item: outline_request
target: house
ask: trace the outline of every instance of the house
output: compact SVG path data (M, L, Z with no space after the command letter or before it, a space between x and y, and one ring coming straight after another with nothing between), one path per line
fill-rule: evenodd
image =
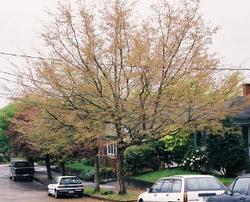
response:
M243 108L237 115L233 120L234 124L235 124L241 127L243 137L245 141L245 144L247 148L248 153L248 157L250 157L250 102L249 105ZM243 89L243 96L241 96L241 98L245 98L249 97L250 99L250 84L248 83L249 84L244 84L242 85Z
M116 142L112 140L107 139L105 140L101 140L100 142L99 153L99 157L100 165L104 166L105 167L110 167L116 169L117 151L117 147Z
M250 101L249 104L244 104L247 106L244 106L233 118L232 117L233 121L232 123L237 126L240 126L245 144L246 147L248 152L248 156L250 159ZM204 146L205 138L206 140L206 131L204 130L202 131L197 131L194 137L195 140L194 141L196 146ZM243 93L242 96L237 97L237 101L242 104L242 100L248 98L250 99L250 84L247 83L242 85L242 89Z

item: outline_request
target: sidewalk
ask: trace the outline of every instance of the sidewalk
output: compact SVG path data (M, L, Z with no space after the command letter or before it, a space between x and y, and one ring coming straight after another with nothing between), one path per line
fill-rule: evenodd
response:
M47 175L46 168L43 166L36 166L35 168L35 172L34 179L42 184L46 187L50 182L50 180L48 180ZM100 188L109 189L115 191L115 188L116 182L109 182L111 183L102 184L101 183ZM94 183L93 182L83 181L83 185L86 187L94 187ZM52 170L52 175L53 179L54 179L59 176L61 176L60 173L53 171Z

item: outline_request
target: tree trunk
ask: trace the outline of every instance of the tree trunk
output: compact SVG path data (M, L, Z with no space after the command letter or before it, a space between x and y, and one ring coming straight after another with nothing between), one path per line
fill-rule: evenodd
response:
M47 176L49 180L52 180L52 175L50 162L50 158L51 157L47 156L45 158L45 163L47 171Z
M99 192L100 190L100 184L99 169L99 161L98 152L95 156L94 163L95 169L95 173L94 182L95 186L94 190L95 192Z
M32 157L28 157L28 160L31 166L34 166L34 158Z
M118 190L118 194L121 195L128 193L126 191L125 183L124 170L124 161L123 157L124 153L123 155L124 150L118 149L117 152L117 176Z
M60 165L61 171L61 175L64 176L66 175L65 166L65 162L61 162Z

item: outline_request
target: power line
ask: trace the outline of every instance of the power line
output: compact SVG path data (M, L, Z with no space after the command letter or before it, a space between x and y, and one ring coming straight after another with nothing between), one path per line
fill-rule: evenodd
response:
M40 56L35 56L23 54L10 53L4 52L0 52L0 55L2 55L16 57L28 58L33 59L47 60L54 61L62 61L58 59L49 58L45 58Z
M52 61L62 62L63 60L52 58L47 58L39 56L35 56L23 54L11 53L5 52L1 52L0 50L0 55L10 56L15 57L19 57L33 59L45 60ZM232 67L228 68L211 68L206 70L221 71L250 71L250 68L243 68L235 67ZM201 68L196 68L194 69L201 70L205 70ZM241 64L240 66L242 66Z

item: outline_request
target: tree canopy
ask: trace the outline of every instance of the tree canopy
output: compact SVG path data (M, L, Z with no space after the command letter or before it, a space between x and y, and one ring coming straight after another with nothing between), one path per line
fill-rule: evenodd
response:
M6 130L7 130L10 119L14 116L17 110L16 104L15 103L11 103L0 110L0 154L2 154L4 158L3 160L8 160L11 151L11 147L8 136L6 134Z
M213 35L217 30L206 25L199 11L199 1L193 0L186 0L174 5L162 0L152 7L152 14L143 21L137 21L133 3L123 0L104 1L104 5L95 9L91 9L79 3L78 8L65 4L59 4L57 11L51 14L53 19L42 34L45 43L51 60L29 61L30 68L27 75L22 79L23 95L28 97L37 106L44 109L55 119L64 124L66 128L70 125L82 138L89 139L107 136L117 142L118 151L117 156L118 190L121 194L126 192L123 174L123 152L130 145L140 144L147 139L156 139L166 134L174 134L179 132L184 128L191 128L195 129L209 125L217 125L225 116L235 112L234 106L228 107L227 101L234 98L238 94L239 84L238 74L230 74L220 80L216 79L215 70L219 68L219 60L209 50ZM68 135L67 129L62 129L64 136Z

